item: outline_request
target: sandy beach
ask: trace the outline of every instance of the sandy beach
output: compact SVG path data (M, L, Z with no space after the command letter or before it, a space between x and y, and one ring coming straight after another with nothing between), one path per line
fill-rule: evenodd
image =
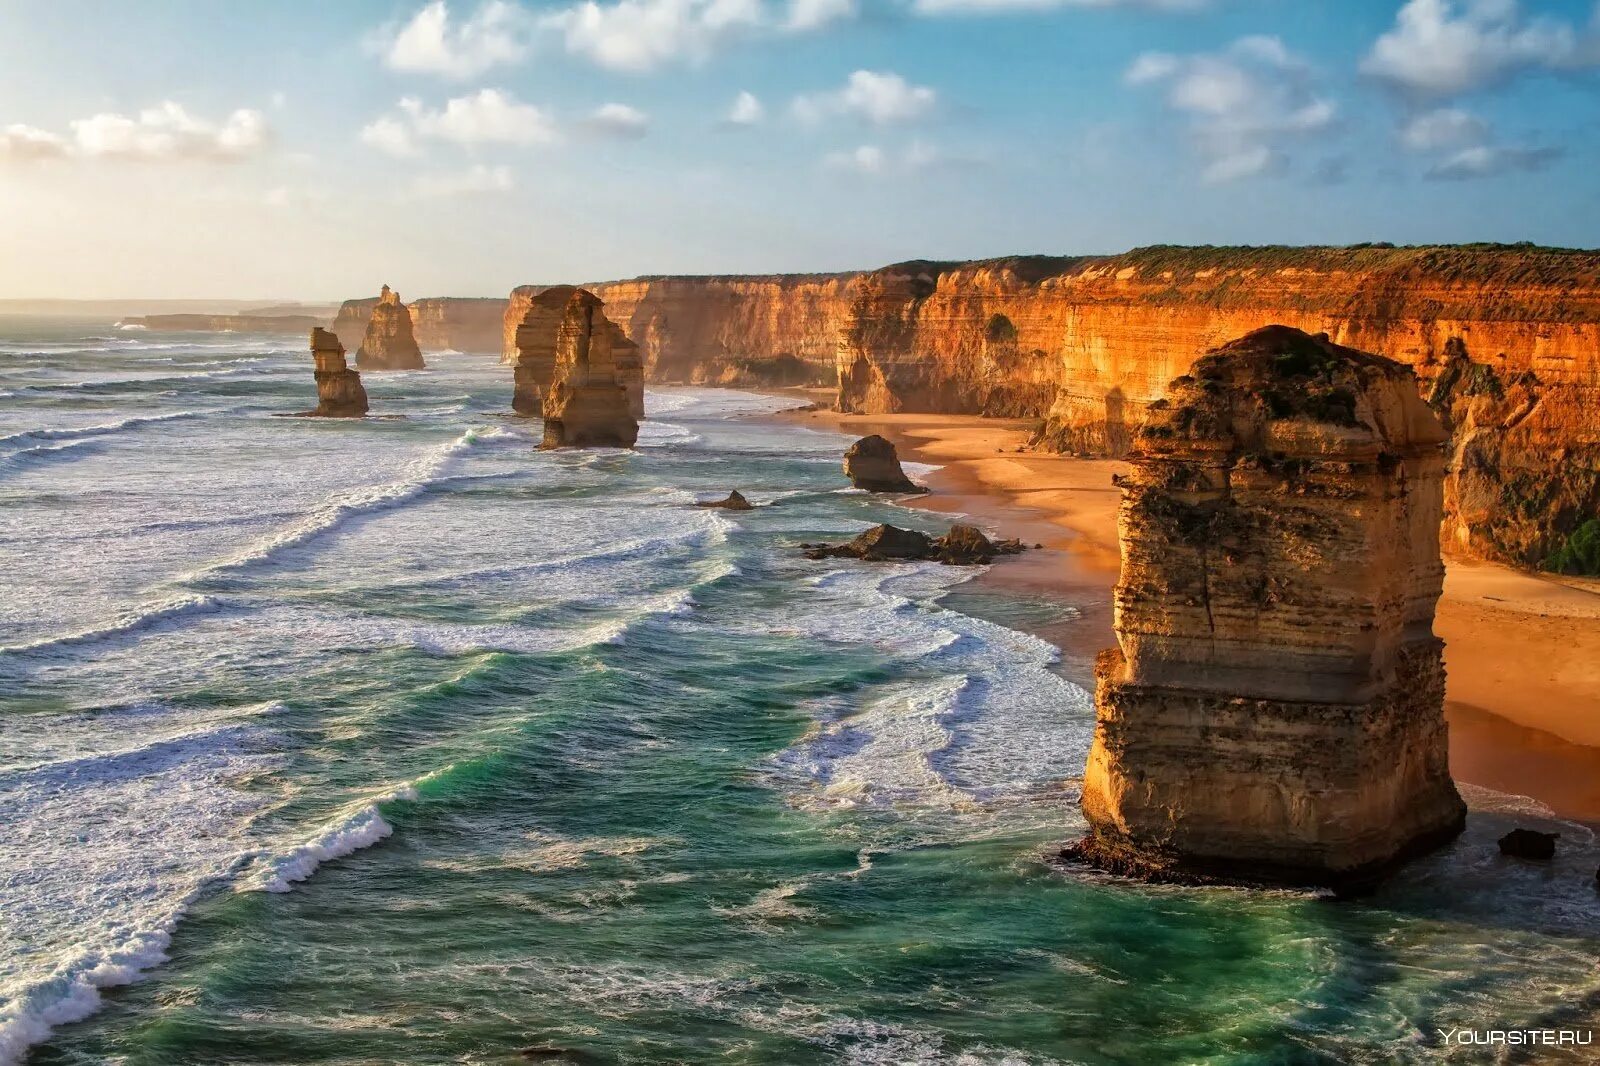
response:
M1524 573L1499 565L1448 559L1445 589L1436 618L1436 630L1445 641L1452 772L1459 781L1532 797L1564 817L1600 822L1600 584ZM1118 494L1110 479L1124 464L1025 451L1032 422L946 415L841 415L828 411L795 411L783 417L860 436L878 432L895 442L903 460L939 466L926 480L934 492L912 503L935 511L966 514L994 532L1044 547L997 565L979 579L987 585L1068 603L1078 611L1074 620L1037 627L1035 632L1062 648L1064 665L1071 679L1091 689L1093 656L1112 643L1111 596L1119 563L1116 530Z

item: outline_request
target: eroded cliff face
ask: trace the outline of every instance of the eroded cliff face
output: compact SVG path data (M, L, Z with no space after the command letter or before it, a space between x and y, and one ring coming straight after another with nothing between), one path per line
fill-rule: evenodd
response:
M640 349L603 312L604 302L587 290L565 285L543 287L530 296L513 335L513 347L509 357L513 370L513 410L522 415L542 415L545 400L561 369L562 345L575 343L571 336L574 307L592 307L595 312L586 319L589 329L600 330L605 363L626 395L628 414L636 421L644 418L644 373Z
M572 289L565 300L555 334L553 377L543 394L542 409L544 424L543 448L582 447L632 447L637 440L638 424L628 392L626 369L618 362L636 361L636 349L604 315L600 299L584 289Z
M398 294L385 285L369 320L355 361L360 369L385 370L425 369L425 365L420 349L415 339L408 307L401 301Z
M491 353L500 351L506 300L495 298L418 298L409 305L415 340L424 351L454 351L468 353ZM359 346L379 299L375 298L344 301L331 327L348 350Z
M827 381L838 386L838 407L857 413L944 412L1040 418L1039 447L1093 455L1124 454L1152 401L1205 350L1270 322L1284 323L1409 364L1446 424L1454 430L1445 537L1453 552L1537 566L1585 516L1600 513L1600 254L1507 245L1423 248L1149 248L1109 257L1025 257L974 263L913 262L855 275L648 278L590 286L641 349L650 380L757 386ZM507 310L506 352L527 302L538 286L515 290Z
M1097 735L1087 764L1082 803L1091 830L1079 854L1110 868L1144 874L1294 881L1356 887L1459 832L1466 812L1448 773L1441 643L1431 629L1443 577L1438 531L1442 512L1445 430L1421 400L1412 371L1397 363L1275 325L1209 353L1174 383L1135 438L1118 521L1123 557L1113 620L1119 644L1097 662Z

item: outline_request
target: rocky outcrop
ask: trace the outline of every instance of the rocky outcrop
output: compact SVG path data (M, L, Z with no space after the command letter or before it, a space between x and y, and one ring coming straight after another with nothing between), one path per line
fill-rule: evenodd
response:
M1559 834L1521 828L1516 828L1498 839L1497 843L1500 853L1508 856L1535 861L1549 861L1554 858L1556 851L1556 844Z
M929 490L911 481L905 474L900 464L895 446L881 435L873 434L858 440L846 450L842 468L854 487L871 492L900 493L922 493Z
M800 544L802 554L807 559L852 558L870 562L935 560L948 565L984 565L992 562L999 555L1019 554L1025 546L1018 540L992 541L975 527L957 524L943 537L932 537L920 532L883 524L875 526L844 544Z
M426 352L495 353L501 351L503 323L507 300L500 298L423 297L409 303L414 336L420 348ZM331 327L348 349L357 348L363 339L379 297L345 301L340 307Z
M128 317L117 322L119 327L136 327L153 330L180 332L226 332L284 334L301 334L321 324L315 316L297 315L247 315L160 314Z
M572 286L552 286L543 288L527 301L513 338L515 347L509 360L513 368L513 409L520 415L542 415L544 399L555 378L560 334L571 303L578 294L603 306L593 294ZM604 331L607 350L618 381L625 391L630 416L636 421L644 418L644 375L638 348L615 323L600 313L597 327Z
M425 363L413 333L409 309L401 302L398 294L385 285L368 324L356 358L356 364L360 369L389 370L425 369Z
M326 417L362 417L368 412L368 401L359 373L347 367L344 348L336 335L325 329L313 327L310 332L310 344L315 366L314 374L318 393L318 406L306 415Z
M1559 550L1582 518L1600 511L1600 253L1513 246L1252 248L1145 248L1114 256L1022 257L967 263L914 261L859 274L719 277L653 277L590 286L640 350L650 380L753 386L823 383L838 386L838 409L852 413L941 412L1041 418L1040 447L1093 455L1121 455L1168 381L1186 371L1198 353L1268 322L1280 322L1409 364L1430 396L1449 426L1457 427L1444 533L1450 551L1537 566ZM515 289L507 309L505 341L508 359L526 302L540 287ZM1450 377L1459 356L1477 369Z
M697 501L695 506L703 508L716 508L743 511L754 510L753 505L737 490L732 490L726 498L719 500Z
M1091 830L1076 853L1110 869L1147 875L1365 886L1405 859L1459 833L1466 811L1448 774L1441 646L1431 627L1443 576L1439 544L1445 431L1420 398L1412 371L1397 363L1277 325L1253 333L1202 357L1154 404L1135 441L1118 521L1124 559L1115 597L1116 646L1097 662L1097 731L1085 774L1082 805Z
M566 297L555 336L552 381L543 391L544 448L577 447L633 447L638 436L638 423L625 381L630 377L618 360L627 361L633 350L629 343L617 344L620 334L602 313L602 302L587 290L575 289Z

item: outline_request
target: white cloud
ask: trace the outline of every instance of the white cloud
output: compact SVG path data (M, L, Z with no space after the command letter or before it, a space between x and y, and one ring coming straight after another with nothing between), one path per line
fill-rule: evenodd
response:
M637 139L646 135L649 125L649 118L644 112L623 103L607 103L594 111L585 121L585 125L596 133L620 139Z
M396 156L415 155L421 140L443 140L470 147L487 144L527 145L552 142L558 136L555 124L544 111L534 105L523 103L501 89L482 89L475 94L449 99L442 109L430 109L414 97L402 98L398 105L398 113L381 116L362 129L360 139L370 146Z
M980 14L1047 11L1068 8L1103 8L1126 7L1168 11L1193 11L1208 7L1212 0L913 0L912 8L916 13L925 15Z
M1401 127L1399 135L1402 144L1411 151L1424 152L1482 142L1488 133L1486 123L1478 117L1460 109L1442 108L1411 116Z
M823 164L827 169L876 176L912 173L945 161L945 155L937 148L919 141L914 141L898 149L886 149L876 144L863 144L853 149L828 153L823 159Z
M1189 136L1203 163L1202 179L1218 184L1255 176L1281 168L1286 162L1284 149L1289 141L1324 134L1334 126L1337 105L1316 92L1310 68L1274 37L1254 36L1242 38L1222 52L1181 56L1151 52L1137 58L1123 78L1133 86L1164 86L1166 106L1187 120Z
M1426 172L1426 177L1436 180L1464 180L1489 177L1516 172L1530 172L1540 170L1559 159L1563 153L1561 149L1552 147L1529 148L1488 145L1477 145L1461 150L1438 162Z
M219 124L199 119L175 102L167 101L131 116L107 112L69 122L69 136L24 125L10 125L0 132L0 155L21 159L57 158L66 156L141 161L204 161L221 162L242 160L266 150L271 141L271 132L261 111L238 108Z
M897 73L857 70L850 75L844 87L835 91L795 97L792 107L794 114L803 121L816 122L830 115L853 115L879 125L910 121L925 116L936 105L937 95L933 88L912 85Z
M1361 71L1400 91L1416 97L1449 97L1507 81L1528 70L1563 69L1600 64L1600 49L1594 29L1582 35L1571 24L1543 17L1525 18L1517 0L1409 0L1398 13L1394 27L1379 38L1361 64Z
M752 126L761 123L765 117L765 108L759 99L748 91L741 91L730 108L725 121L733 125Z
M45 130L21 124L12 124L0 131L0 159L9 158L25 160L32 160L63 157L69 153L69 146L65 138Z
M470 17L456 23L445 0L432 0L402 26L380 29L373 42L387 66L398 71L429 73L460 79L471 78L495 66L520 60L527 52L534 22L523 9L504 0L485 0Z
M543 17L541 24L562 34L566 49L605 68L634 72L648 71L672 60L702 61L729 39L762 26L766 15L759 0L620 0L612 5L589 0Z
M420 175L414 179L404 198L415 199L435 199L506 192L514 187L512 172L508 166L487 166L479 163L463 171Z
M855 18L858 13L857 0L789 0L787 16L783 28L793 31L808 31L818 29L831 23Z

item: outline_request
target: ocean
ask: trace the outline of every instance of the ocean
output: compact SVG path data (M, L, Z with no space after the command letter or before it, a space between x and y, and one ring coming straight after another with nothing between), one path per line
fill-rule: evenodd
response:
M1563 822L1558 860L1545 868L1499 858L1493 841L1512 826L1554 823L1533 801L1464 787L1473 811L1467 835L1365 900L1336 902L1313 893L1146 886L1053 865L1052 852L1082 829L1076 787L1094 722L1091 697L1064 677L1055 648L1021 630L1028 605L970 586L971 569L800 559L799 542L843 538L882 520L932 530L936 517L848 489L838 466L847 438L763 418L787 401L721 389L653 388L638 450L538 452L539 423L510 415L511 373L488 356L433 355L429 371L363 375L377 417L358 421L273 417L315 405L310 363L300 338L121 331L100 320L0 318L0 1066L455 1063L1376 1063L1492 1060L1439 1031L1590 1027L1600 1012L1600 850L1591 827ZM758 506L741 514L693 507L737 487ZM1531 1061L1596 1061L1593 1047L1540 1050Z

